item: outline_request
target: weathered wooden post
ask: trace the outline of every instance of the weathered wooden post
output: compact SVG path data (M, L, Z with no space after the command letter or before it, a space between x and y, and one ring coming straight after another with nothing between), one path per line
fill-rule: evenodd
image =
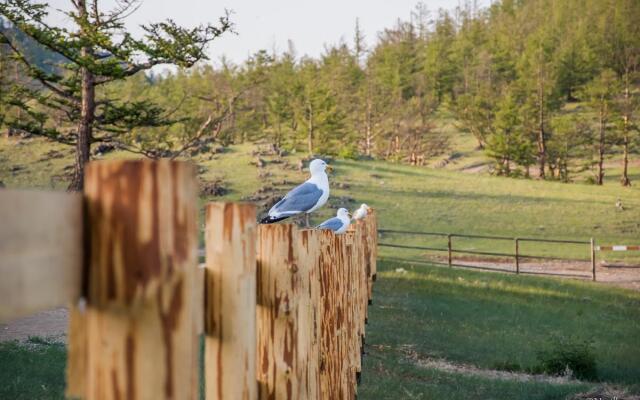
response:
M89 399L198 399L198 357L197 322L194 288L197 266L197 187L195 169L190 163L162 160L121 160L89 163L86 170L85 191L89 232L88 293L86 311L74 310L71 314L69 342L68 396Z
M338 256L338 251L335 245L335 235L329 231L322 231L320 235L321 247L319 266L321 281L322 314L321 319L321 360L320 365L321 399L328 399L341 398L341 389L340 362L338 350L339 334L337 324L338 306L340 299L338 288L340 278Z
M348 362L346 374L346 381L349 398L354 398L356 389L356 379L359 368L359 339L360 341L359 332L356 322L356 313L357 297L356 290L357 278L355 277L356 263L356 255L354 249L354 241L355 237L353 232L346 232L342 237L344 244L344 250L345 286L344 296L345 313L344 311L345 319L344 336Z
M0 323L8 320L76 301L81 296L83 259L83 227L82 196L77 193L49 193L45 192L1 189L0 197Z
M448 257L448 266L451 267L452 267L452 235L448 233L447 238Z
M366 219L368 224L368 236L370 241L369 245L370 251L370 261L371 265L372 281L375 281L377 278L377 245L378 239L377 218L375 212L371 211L371 212Z
M591 257L592 275L592 280L596 282L596 259L595 246L595 242L594 238L590 238L590 253Z
M516 274L519 274L520 270L519 265L519 239L517 238L515 238L515 258Z
M205 325L205 391L207 400L253 400L257 399L256 370L256 212L254 205L233 203L210 203L205 207L206 229L205 233L206 249Z
M298 332L300 328L297 316L300 297L300 279L299 268L296 256L296 241L297 230L293 225L283 224L279 225L261 225L258 229L257 264L257 363L258 397L263 400L270 399L300 399L301 386L301 377L297 376L300 349Z
M320 296L320 272L319 268L320 254L320 232L316 230L302 230L298 232L296 244L297 248L298 272L300 276L300 292L297 317L298 321L299 346L303 351L298 352L299 359L298 366L301 370L300 374L303 378L301 384L301 399L315 400L320 398L320 330L322 306L322 300Z

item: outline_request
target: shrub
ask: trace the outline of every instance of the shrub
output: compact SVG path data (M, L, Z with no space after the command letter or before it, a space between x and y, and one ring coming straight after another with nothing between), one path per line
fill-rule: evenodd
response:
M552 375L571 375L579 379L592 381L597 380L597 369L596 362L591 343L587 341L573 338L553 337L544 349L538 352L537 356L539 363L535 370L541 372Z
M498 362L493 365L493 369L502 371L513 372L520 372L523 370L520 364L516 362L506 361L501 361L499 362Z

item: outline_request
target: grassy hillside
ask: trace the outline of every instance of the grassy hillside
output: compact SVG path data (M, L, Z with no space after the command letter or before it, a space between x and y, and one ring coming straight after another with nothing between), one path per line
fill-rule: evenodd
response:
M601 187L584 183L565 184L558 182L496 177L485 174L473 174L433 168L415 167L378 161L334 160L331 207L345 206L352 209L363 202L377 208L382 228L542 238L583 239L593 237L601 244L636 244L640 235L640 183L630 188L622 188L613 177ZM251 154L259 148L249 144L229 147L222 153L203 154L193 157L199 166L201 181L208 182L219 180L228 191L224 196L203 198L203 200L241 200L261 190L263 210L274 199L293 185L306 179L307 171L299 172L296 167L300 156L293 154L278 160L273 156L259 156L267 163L262 170L251 164L257 157ZM1 138L0 143L0 179L7 187L64 189L64 168L73 162L69 149L36 139L20 145L18 140ZM566 246L531 244L522 244L523 253L584 258L589 256L586 246ZM457 244L463 248L477 250L512 251L513 243L459 238ZM444 247L446 239L404 238L385 238L386 241L402 240L404 244L418 244ZM637 260L638 256L631 253L606 253L607 260ZM334 213L334 209L325 207L312 219L317 222ZM108 153L107 158L130 157L129 153ZM625 210L621 212L614 206L618 197L622 200ZM46 157L52 149L59 158Z

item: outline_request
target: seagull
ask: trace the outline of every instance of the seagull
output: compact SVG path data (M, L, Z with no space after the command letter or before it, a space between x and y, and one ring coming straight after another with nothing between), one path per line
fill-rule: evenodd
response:
M353 213L353 220L360 220L365 218L372 209L364 203Z
M329 219L325 221L316 227L318 229L328 229L333 231L337 234L341 234L345 233L347 229L350 224L350 216L348 210L344 208L340 208L337 212L337 216Z
M314 159L309 166L311 177L306 181L289 192L269 210L268 214L259 222L267 224L273 223L302 213L306 213L306 220L307 228L309 225L309 214L322 206L327 202L329 195L329 186L328 177L325 171L328 167L325 161L318 159Z

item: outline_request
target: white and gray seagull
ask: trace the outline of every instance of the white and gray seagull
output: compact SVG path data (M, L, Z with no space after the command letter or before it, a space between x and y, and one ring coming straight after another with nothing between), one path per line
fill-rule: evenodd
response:
M339 208L336 216L325 221L316 227L316 229L329 229L333 231L337 235L339 235L346 232L348 227L351 222L351 216L346 208Z
M360 207L353 213L353 220L360 220L365 218L372 209L366 204L362 203Z
M325 171L328 166L325 161L318 159L314 159L309 166L311 177L306 181L289 192L269 210L268 214L259 222L268 224L276 222L302 213L306 213L306 218L307 228L309 225L308 218L310 213L321 207L327 202L329 195L329 186L328 177Z
M340 208L337 212L337 216L329 219L325 221L316 227L318 229L328 229L333 231L337 234L341 234L345 233L351 222L350 216L348 210L344 208Z

